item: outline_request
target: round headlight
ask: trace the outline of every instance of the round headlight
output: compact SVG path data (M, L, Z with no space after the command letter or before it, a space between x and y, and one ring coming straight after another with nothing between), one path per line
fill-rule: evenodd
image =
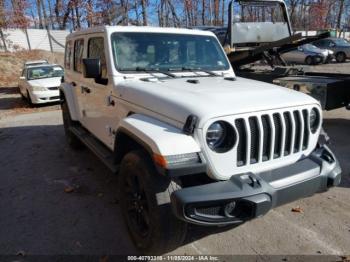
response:
M311 132L314 133L318 130L320 123L320 115L319 111L315 108L313 108L310 112L309 120L310 128Z
M234 129L229 123L222 121L217 121L210 125L207 131L206 136L206 140L208 145L210 149L218 153L224 153L230 150L233 146L236 140L236 137Z

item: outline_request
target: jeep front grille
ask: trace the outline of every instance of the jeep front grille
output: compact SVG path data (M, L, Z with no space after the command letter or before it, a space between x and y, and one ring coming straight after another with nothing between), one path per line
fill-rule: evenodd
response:
M235 126L237 131L238 143L236 147L237 153L237 166L239 167L277 159L306 150L309 142L308 113L307 109L295 110L268 114L264 114L260 116L252 116L248 118L239 118L235 120Z

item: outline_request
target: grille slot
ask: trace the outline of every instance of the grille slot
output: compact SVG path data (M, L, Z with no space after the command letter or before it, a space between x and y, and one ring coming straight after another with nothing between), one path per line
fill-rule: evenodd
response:
M247 154L246 150L247 146L247 134L245 125L245 121L242 119L237 119L235 122L236 127L237 129L239 140L237 147L237 166L242 166L246 164L247 160Z
M280 157L282 142L282 124L281 119L279 114L275 113L274 115L273 113L273 119L275 127L275 139L274 154L273 158L277 158Z
M248 118L239 118L235 120L235 125L238 137L238 143L236 148L237 158L237 166L239 167L273 160L291 155L307 149L309 145L310 135L308 120L308 112L307 108L302 110L286 111L278 113L266 114L259 116L252 116Z
M292 121L289 112L285 112L283 113L285 124L286 130L285 143L284 152L284 156L286 156L290 154L291 152L292 132Z
M301 131L302 133L301 127L302 125L300 115L298 111L294 111L293 113L295 124L295 134L294 153L298 152L300 150L301 142Z
M258 125L258 121L257 117L251 117L249 118L250 134L251 143L250 148L250 163L253 164L258 162L259 156L260 141L259 140L260 133Z
M263 142L262 159L263 161L267 161L268 160L271 153L271 131L271 124L269 120L269 116L267 115L263 115L261 119L263 128Z
M306 109L302 111L304 123L304 128L303 145L303 150L305 150L307 148L309 139L309 134L308 129L309 125L308 118L308 112Z

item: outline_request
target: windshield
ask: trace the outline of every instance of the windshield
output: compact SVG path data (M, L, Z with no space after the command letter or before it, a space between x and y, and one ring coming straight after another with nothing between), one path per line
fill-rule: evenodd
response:
M41 66L43 67L39 67L29 68L27 70L27 76L28 80L40 79L44 78L61 77L64 75L64 72L62 67L58 66Z
M188 69L199 70L226 70L230 68L226 57L215 37L209 36L159 33L114 33L112 36L112 43L114 59L117 70L122 71L148 71L152 70L167 71L180 71Z
M337 46L350 46L350 44L347 40L343 39L339 38L341 39L337 39L333 40Z

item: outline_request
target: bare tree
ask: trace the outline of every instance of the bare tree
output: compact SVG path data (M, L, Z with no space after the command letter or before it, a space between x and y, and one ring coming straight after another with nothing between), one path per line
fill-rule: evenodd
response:
M337 27L336 25L337 30L339 30L340 32L341 27L342 13L343 15L344 5L344 0L338 0L340 1L339 5L340 3L337 19Z
M3 31L3 29L7 27L7 23L5 13L5 2L4 0L0 0L0 36L3 43L3 46L6 53L8 51L7 48L5 37Z
M39 28L42 29L43 29L43 23L41 9L41 1L43 0L36 0L36 7L38 15L39 21Z
M148 14L147 10L148 6L148 1L146 0L141 0L142 16L143 21L143 25L146 26L148 25Z

